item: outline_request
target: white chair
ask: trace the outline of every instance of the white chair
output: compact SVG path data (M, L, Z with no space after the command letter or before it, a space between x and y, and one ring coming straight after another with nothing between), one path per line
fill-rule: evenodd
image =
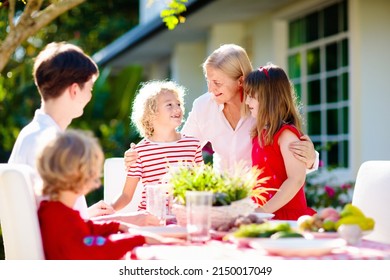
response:
M366 161L359 168L355 184L353 196L352 200L352 204L360 208L367 216L372 217L375 221L375 227L372 233L366 236L366 239L382 242L390 244L390 219L389 215L390 211L390 161Z
M115 157L113 158L107 158L104 163L104 201L108 203L112 203L122 192L126 177L126 174L124 160L122 157ZM127 213L137 211L140 200L141 202L141 197L143 186L139 183L136 189L131 202L125 207L117 212L123 213Z
M33 169L27 165L17 164L0 164L0 218L6 259L11 260L44 260L44 254L38 217L37 212L37 201L34 193L32 179Z

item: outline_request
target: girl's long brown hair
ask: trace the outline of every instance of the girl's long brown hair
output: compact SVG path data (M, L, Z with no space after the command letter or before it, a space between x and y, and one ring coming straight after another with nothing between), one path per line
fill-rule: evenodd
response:
M251 131L251 137L255 137L263 134L265 137L258 137L260 145L267 145L272 144L274 135L277 133L283 124L288 124L293 125L300 131L302 131L302 122L296 101L296 95L292 84L283 69L278 66L270 63L253 71L246 77L244 84L244 89L245 97L249 96L258 100L259 106L256 124Z

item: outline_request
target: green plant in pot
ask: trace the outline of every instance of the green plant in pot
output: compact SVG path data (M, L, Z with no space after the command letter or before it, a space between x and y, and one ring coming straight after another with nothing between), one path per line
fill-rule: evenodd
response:
M220 224L226 223L240 215L246 215L254 211L256 204L252 201L251 196L256 196L262 198L261 194L266 193L268 190L260 186L262 182L257 179L261 171L256 168L252 168L246 167L242 164L238 164L231 172L224 172L220 173L214 170L210 164L192 167L186 166L181 166L173 168L169 171L169 177L168 181L171 186L173 194L173 205L172 210L176 217L179 225L185 225L186 221L185 207L186 203L186 191L211 191L213 194L212 215L212 225L216 227Z

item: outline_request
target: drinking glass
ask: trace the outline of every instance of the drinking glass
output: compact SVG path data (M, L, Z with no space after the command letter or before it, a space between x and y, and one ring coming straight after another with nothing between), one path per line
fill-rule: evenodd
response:
M153 185L147 185L145 186L146 190L146 210L151 214L155 216L159 219L161 227L166 225L167 198L167 190L165 185L159 184L155 184Z
M212 192L200 191L186 191L186 204L187 224L188 240L195 243L208 241L210 238L211 217L212 197Z

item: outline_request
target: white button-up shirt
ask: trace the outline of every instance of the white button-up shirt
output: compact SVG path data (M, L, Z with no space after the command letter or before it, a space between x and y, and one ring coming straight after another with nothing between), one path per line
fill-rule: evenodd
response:
M200 140L202 147L210 142L214 151L213 158L213 165L215 169L219 171L226 170L232 170L237 164L242 162L245 166L252 167L252 162L251 158L252 144L250 134L251 130L255 124L255 119L251 116L245 117L241 117L236 128L232 128L223 113L224 104L216 104L210 93L206 93L194 100L192 109L181 131L182 133L196 137ZM306 171L310 172L318 169L319 161L319 155L316 151L316 160L312 169Z
M41 184L39 175L38 174L36 166L36 160L42 148L51 140L55 137L57 132L62 130L52 118L40 109L36 109L33 120L28 125L23 128L18 136L13 148L8 163L13 163L26 164L32 167L36 171L35 184ZM82 218L89 219L87 211L87 205L85 196L80 196L77 200L74 209L79 211Z
M210 93L205 93L194 101L192 109L181 131L184 134L193 136L199 139L202 146L210 142L214 151L213 158L213 165L215 169L219 171L226 170L232 170L239 162L243 162L245 165L250 167L252 165L251 156L251 151L252 147L250 135L250 129L255 125L255 120L252 116L245 117L241 117L235 129L232 128L223 113L224 104L216 104Z

